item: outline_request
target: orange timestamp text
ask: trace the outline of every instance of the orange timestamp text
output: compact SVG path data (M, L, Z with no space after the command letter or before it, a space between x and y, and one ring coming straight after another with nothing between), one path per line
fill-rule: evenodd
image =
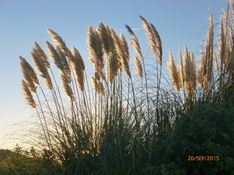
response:
M188 156L188 161L219 161L220 159L220 157L218 156Z

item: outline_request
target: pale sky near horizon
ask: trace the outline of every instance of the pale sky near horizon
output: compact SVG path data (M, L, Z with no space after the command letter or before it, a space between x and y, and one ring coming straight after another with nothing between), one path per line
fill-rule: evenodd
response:
M200 46L205 39L208 26L209 7L212 13L216 25L220 16L226 8L227 0L111 0L88 0L84 1L78 0L33 0L0 0L0 83L0 149L7 147L6 143L7 135L12 135L16 123L26 121L34 112L25 103L22 91L21 84L22 75L19 60L19 55L31 62L30 52L34 45L34 41L37 41L41 46L47 52L45 41L51 41L50 36L45 29L52 29L60 35L69 47L74 46L79 50L83 57L88 62L87 30L90 25L94 28L98 27L99 20L115 29L117 33L121 32L129 39L129 33L124 29L126 24L135 29L135 34L139 37L144 56L148 51L147 38L138 15L142 16L157 28L162 40L164 54L163 57L165 65L168 57L168 51L171 50L175 58L178 57L178 48L183 48L185 42L191 51L198 52ZM132 52L131 59L136 54ZM92 70L92 67L87 68Z

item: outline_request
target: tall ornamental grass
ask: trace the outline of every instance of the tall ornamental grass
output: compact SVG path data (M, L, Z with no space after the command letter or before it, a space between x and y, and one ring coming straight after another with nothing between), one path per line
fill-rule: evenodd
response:
M85 64L82 56L76 47L68 48L61 36L51 29L46 30L51 35L52 42L46 41L48 55L36 41L31 53L34 68L25 58L19 56L23 75L22 84L26 103L33 108L40 123L36 133L32 135L34 146L46 150L51 160L59 163L62 167L59 173L64 174L140 174L146 165L153 162L163 162L162 144L167 137L168 133L172 131L176 123L184 113L192 108L198 103L202 102L209 103L225 101L233 102L234 64L234 44L233 37L234 15L233 4L231 9L229 4L226 11L220 18L218 35L215 41L215 30L211 13L209 19L209 26L206 40L200 51L200 64L196 65L194 53L188 49L187 45L184 46L184 51L179 53L179 65L175 63L173 54L169 52L168 64L163 66L163 44L159 33L154 25L149 23L145 18L139 16L149 41L149 46L155 58L155 67L151 68L147 65L139 40L129 25L125 25L130 37L130 44L122 33L118 34L113 28L101 22L98 28L89 27L87 41L89 49L89 59L93 65L93 75L88 78ZM135 53L130 54L129 47L134 47ZM167 66L172 82L168 78L166 68ZM55 75L55 67L58 71L59 77ZM52 67L51 62L56 66Z

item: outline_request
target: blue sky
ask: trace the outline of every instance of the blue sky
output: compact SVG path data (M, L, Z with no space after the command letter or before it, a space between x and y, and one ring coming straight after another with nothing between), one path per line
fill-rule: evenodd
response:
M165 65L167 59L169 50L171 50L176 60L178 48L182 48L185 42L190 50L196 52L206 35L206 30L208 27L209 7L213 13L214 21L217 24L219 16L223 13L222 9L225 9L227 1L223 0L108 0L87 0L83 1L79 0L33 0L0 0L0 61L1 59L0 69L0 149L5 147L5 142L1 138L6 134L12 133L14 128L13 125L18 122L28 120L34 112L25 104L21 86L21 82L22 76L18 57L21 56L31 62L30 52L34 45L34 41L37 41L46 52L45 40L51 41L46 29L52 29L60 35L69 47L74 46L79 50L83 57L88 62L87 30L90 25L94 28L98 27L99 20L116 30L118 34L120 31L129 39L129 34L124 29L126 24L133 28L140 29L134 32L139 38L143 51L143 55L150 57L147 53L149 48L147 44L147 39L138 15L142 16L149 22L155 25L158 30L162 40L164 53L163 57ZM88 65L88 70L93 68ZM132 59L135 53L131 53Z

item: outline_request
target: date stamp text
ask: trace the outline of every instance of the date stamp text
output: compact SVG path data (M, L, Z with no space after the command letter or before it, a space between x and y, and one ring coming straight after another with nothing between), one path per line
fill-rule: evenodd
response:
M220 156L188 156L188 161L219 161L220 160Z

